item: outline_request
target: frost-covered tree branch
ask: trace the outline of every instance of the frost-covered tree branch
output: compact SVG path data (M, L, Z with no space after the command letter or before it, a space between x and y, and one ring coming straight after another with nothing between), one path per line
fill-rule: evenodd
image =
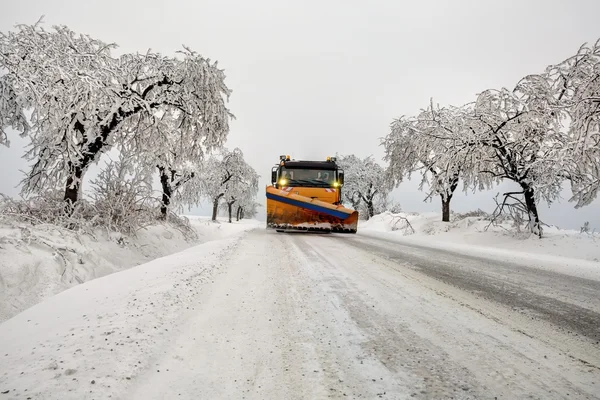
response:
M575 202L577 208L590 204L597 196L600 186L600 39L592 45L583 44L575 55L554 66L550 66L547 71L555 90L558 94L556 98L557 110L566 112L570 121L568 135L568 141L565 146L566 157L563 158L565 173L571 184L573 195L570 201Z
M521 80L513 90L486 90L479 95L475 104L474 115L469 124L472 128L464 134L462 146L466 147L477 161L474 165L475 169L488 174L495 180L506 179L517 183L521 188L525 201L531 232L541 237L542 231L537 205L541 197L551 204L559 195L562 181L561 164L557 159L562 153L566 139L561 130L561 125L554 106L555 93L544 75L531 75Z
M85 153L87 143L91 141L89 136L81 134L93 129L81 117L96 111L101 101L103 91L113 78L116 70L114 61L110 56L110 48L115 47L83 35L77 35L66 27L58 26L51 32L45 31L39 24L30 26L19 25L16 32L0 33L0 68L7 72L4 78L18 102L18 112L31 111L30 124L15 127L23 133L28 133L31 140L31 148L26 157L35 162L24 182L24 191L28 193L54 189L57 183L71 177L73 181L81 178L68 171L74 162L89 155ZM6 108L2 107L2 123L6 124Z
M108 229L132 234L152 221L151 214L153 213L154 199L152 195L152 176L150 172L135 165L132 158L123 154L118 161L109 160L96 178L91 181L91 195L100 223Z
M559 196L561 184L565 179L570 181L577 208L586 205L595 199L600 189L600 40L591 46L583 45L575 55L556 65L550 66L543 74L525 76L514 89L486 90L480 93L474 103L458 108L434 108L433 104L416 117L401 118L393 122L390 133L382 142L386 152L385 160L389 161L388 175L395 186L416 171L422 175L421 188L428 183L430 190L429 195L440 194L443 202L450 199L459 179L464 181L465 189L481 190L503 180L513 181L520 186L521 191L507 194L514 200L516 195L522 194L525 200L520 203L528 215L530 231L542 237L542 229L537 206L540 198L550 203Z
M204 173L201 179L202 191L202 195L212 201L213 209L212 220L216 221L219 206L223 204L227 207L230 222L231 222L233 206L237 202L249 203L256 195L258 188L258 175L254 169L244 160L242 152L238 147L231 151L225 149L207 159L203 166Z
M514 181L522 188L530 220L531 230L541 236L542 232L536 203L540 197L551 203L558 196L564 175L561 161L557 162L564 155L565 137L561 130L561 122L555 104L556 94L545 75L531 75L520 81L514 90L486 90L479 95L474 103L458 108L434 108L433 104L414 118L394 120L391 133L382 141L386 151L386 159L390 162L389 175L396 185L417 170L422 174L421 189L425 183L430 187L429 197L434 193L441 196L443 208L443 220L449 221L449 203L461 177L464 182L464 189L482 190L503 179Z
M115 47L84 35L77 35L66 27L55 27L49 32L38 25L20 25L17 31L0 35L0 67L7 71L9 87L19 100L16 111L32 110L30 133L32 147L26 156L34 162L24 182L24 193L39 192L62 185L65 191L65 202L75 204L80 196L81 183L89 166L99 160L100 156L111 148L123 146L138 150L137 154L155 168L159 164L169 171L173 169L163 155L164 165L158 162L160 149L168 151L163 137L157 135L159 126L168 118L182 135L187 154L178 156L180 160L192 155L200 155L223 144L229 129L228 121L232 116L224 104L230 93L224 82L224 73L212 62L187 49L179 53L179 58L162 56L156 53L126 54L118 58L112 57L110 50ZM14 104L9 102L2 109L1 120L4 127L9 122L15 127L15 119L7 112Z
M385 151L384 160L389 162L387 175L392 185L397 186L406 178L410 179L414 172L421 174L420 191L426 184L429 188L426 200L435 195L440 196L442 204L442 220L448 222L450 215L450 202L461 177L465 180L465 185L482 185L486 182L477 172L470 167L470 154L464 146L460 146L462 132L470 128L464 124L468 120L464 117L472 110L466 106L461 108L448 107L444 109L434 105L432 100L427 109L422 110L417 117L408 118L404 117L397 119L392 123L390 132L382 141Z
M337 157L337 163L344 169L345 177L345 181L342 190L343 202L349 203L352 208L360 211L368 219L385 210L390 189L385 177L385 170L370 156L362 159L352 154Z
M550 203L558 197L563 177L558 159L562 154L565 138L561 130L561 123L554 105L555 92L549 84L547 76L541 75L531 75L522 79L513 90L486 90L479 95L471 111L463 115L463 128L450 153L461 154L465 157L467 170L478 179L470 184L475 189L491 186L492 182L499 182L504 179L517 183L522 189L529 218L531 231L541 237L542 231L537 205L540 197Z
M9 127L17 131L21 132L22 135L26 135L29 131L30 127L27 119L24 114L25 105L22 100L19 99L14 91L8 75L0 76L0 145L4 145L9 146L10 144L5 128Z

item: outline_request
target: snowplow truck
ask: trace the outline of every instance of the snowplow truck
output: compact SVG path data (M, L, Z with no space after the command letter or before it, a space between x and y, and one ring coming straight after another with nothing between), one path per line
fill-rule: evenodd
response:
M344 180L344 174L337 164L335 157L329 157L324 161L309 161L291 160L289 155L282 155L278 165L272 168L271 185L266 187L267 207L267 229L274 229L278 232L299 231L356 233L359 216L357 211L346 208L342 205L341 196Z

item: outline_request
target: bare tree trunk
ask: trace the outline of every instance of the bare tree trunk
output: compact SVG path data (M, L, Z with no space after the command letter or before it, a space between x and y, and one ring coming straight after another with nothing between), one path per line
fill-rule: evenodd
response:
M73 171L73 175L69 175L66 183L64 197L65 203L65 210L69 216L72 214L74 205L79 199L79 195L81 186L81 182L83 175L83 169L79 167L74 167Z
M240 206L238 206L236 213L236 221L239 221L241 218L241 213L242 207Z
M525 183L520 183L521 187L523 188L525 201L529 218L529 223L530 231L542 239L543 231L539 218L537 207L535 200L534 193L534 189L529 185Z
M172 189L170 180L165 168L163 167L158 167L160 175L160 180L162 188L163 194L162 192L161 213L161 219L166 220L167 218L169 205L170 205L172 193Z
M447 196L444 200L444 196L440 195L442 203L442 221L445 222L450 222L450 205L452 197L453 196Z
M446 195L446 200L442 194L440 195L442 202L442 222L450 222L450 205L453 194L458 184L459 180L459 174L457 173L450 177L449 180L450 186L449 191Z
M111 119L108 124L100 127L101 134L95 138L93 142L87 142L87 140L81 143L81 149L83 156L78 160L76 164L69 162L70 169L65 188L64 200L66 204L66 210L69 215L73 212L74 205L78 201L83 177L86 170L97 158L102 153L103 149L107 142L110 134L114 131L125 118L141 110L141 106L137 106L133 111L125 112L120 108L113 114ZM84 124L78 119L74 121L73 127L85 137L86 130Z
M217 198L213 200L213 208L212 217L212 221L216 221L217 219L217 215L219 202L219 198Z
M231 202L227 202L228 208L229 223L232 223L232 207L235 201Z
M367 201L367 209L368 211L367 220L373 217L374 215L374 207L373 200L371 199Z

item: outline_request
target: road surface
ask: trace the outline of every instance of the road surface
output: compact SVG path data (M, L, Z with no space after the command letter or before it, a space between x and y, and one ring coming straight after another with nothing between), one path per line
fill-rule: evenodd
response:
M280 234L262 229L251 231L229 255L222 275L201 295L199 311L184 325L174 330L170 344L155 361L157 368L145 372L135 380L126 398L281 399L360 398L402 399L406 398L507 399L599 398L600 386L600 282L540 270L390 242L361 235Z

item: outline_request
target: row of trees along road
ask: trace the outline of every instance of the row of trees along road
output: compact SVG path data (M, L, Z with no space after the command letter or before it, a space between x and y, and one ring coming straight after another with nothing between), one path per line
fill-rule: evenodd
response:
M231 163L214 165L206 156L214 151L222 155L221 162L229 157L223 149L229 130L229 120L234 117L225 105L231 92L225 83L225 74L217 65L188 48L178 52L175 58L155 53L111 55L117 45L105 43L86 35L79 35L64 26L58 26L47 32L39 22L34 25L19 25L15 32L0 33L0 144L9 145L7 126L18 132L29 141L29 149L25 156L32 164L23 181L23 196L42 193L63 187L65 208L70 213L81 197L83 180L90 166L98 162L106 152L113 150L129 156L128 162L134 164L138 172L153 170L158 174L162 190L161 211L164 218L175 200L182 204L198 203L202 197L215 200L209 184L220 169L231 176L223 201L235 202L252 212L257 188L253 180L257 175L243 160L241 151L234 149ZM232 163L241 163L233 168Z
M453 106L441 107L431 104L416 116L400 118L392 122L390 132L381 142L385 150L384 160L389 162L387 175L393 185L397 186L414 172L421 175L421 188L428 185L428 197L440 196L444 221L449 221L451 199L461 180L465 190L484 190L504 180L515 182L516 190L506 193L499 207L518 207L528 215L530 231L542 237L542 229L538 209L540 198L550 203L559 198L562 182L569 181L572 191L572 200L577 208L587 205L596 198L600 184L600 41L591 46L583 45L575 55L555 65L549 66L543 73L525 76L513 89L489 89L480 93L474 102L458 107Z
M48 32L39 24L18 26L16 32L0 33L0 144L9 145L8 126L30 141L25 158L33 163L22 182L24 195L43 193L63 187L65 208L69 213L81 198L82 184L87 170L111 149L128 155L128 162L146 174L152 169L158 175L162 189L161 212L165 218L174 201L180 204L199 203L202 198L213 202L213 218L220 207L239 218L256 212L257 173L244 161L240 149L230 151L224 148L232 115L225 104L231 92L225 84L225 73L214 63L186 47L173 58L156 53L112 55L115 46L59 26ZM504 194L502 206L521 207L528 216L531 231L541 236L542 230L538 209L540 198L551 204L558 196L563 182L570 182L576 208L584 206L595 200L600 184L600 46L598 42L591 46L583 45L576 54L538 74L526 76L512 89L489 89L480 93L474 102L461 106L439 107L432 102L416 116L400 118L392 122L390 132L382 141L388 166L386 171L369 157L361 159L352 155L339 157L340 164L346 169L345 202L369 217L386 208L389 190L414 173L421 174L421 190L427 185L427 197L439 196L442 204L442 220L449 221L451 200L461 181L465 191L487 189L504 180L513 181L518 189Z
M253 198L258 190L258 175L251 166L244 161L241 149L237 148L232 151L225 149L210 157L205 164L206 177L202 181L202 186L199 192L205 193L212 202L213 209L211 218L216 219L219 207L223 207L227 210L230 223L232 219L232 214L235 205L237 221L245 216L254 217L257 211L257 205Z
M345 182L342 192L342 202L352 208L359 211L359 213L363 218L368 219L379 213L385 211L388 206L388 197L390 188L386 178L384 169L370 156L363 159L352 154L348 155L342 155L336 154L337 158L337 164L344 169L345 177Z

